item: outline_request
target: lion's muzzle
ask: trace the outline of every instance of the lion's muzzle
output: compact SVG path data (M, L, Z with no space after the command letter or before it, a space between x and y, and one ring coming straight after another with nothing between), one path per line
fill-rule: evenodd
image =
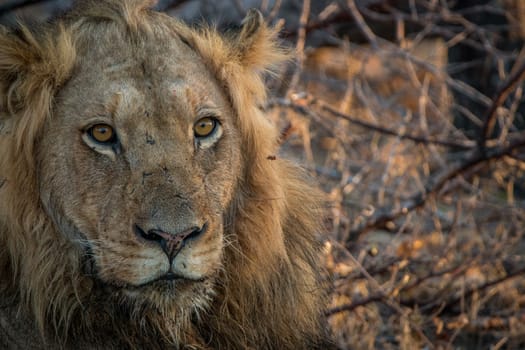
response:
M201 227L194 226L188 229L175 233L167 232L160 229L151 229L146 232L138 225L136 223L134 226L136 234L148 241L157 242L165 253L170 261L170 265L175 257L182 249L187 241L194 239L203 234L207 230L208 224L206 223Z

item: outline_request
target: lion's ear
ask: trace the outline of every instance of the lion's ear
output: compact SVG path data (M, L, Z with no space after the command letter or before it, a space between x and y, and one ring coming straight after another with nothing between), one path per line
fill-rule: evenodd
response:
M246 68L261 70L266 70L276 64L288 58L287 52L277 44L277 38L278 30L267 25L261 13L256 9L250 9L241 23L241 28L231 39L240 64Z
M0 112L4 113L7 109L12 110L10 106L15 98L16 92L15 93L17 83L24 74L27 59L26 57L28 53L24 50L24 46L19 43L17 38L4 27L0 25Z
M27 28L23 27L16 31L10 31L4 27L0 27L0 106L4 112L7 112L10 116L20 109L24 100L28 99L30 90L35 89L30 87L29 81L31 81L31 71L36 69L37 63L43 59L40 57L37 49L33 49L37 44Z
M14 122L13 130L18 152L24 152L28 157L32 151L32 141L48 115L50 111L54 94L69 76L74 64L75 56L71 34L60 25L53 28L42 28L38 31L33 32L24 26L12 31L0 26L0 117L10 119Z
M241 53L245 51L249 51L255 40L256 40L260 30L263 30L265 23L262 14L256 9L250 9L245 17L242 21L239 33L236 39L238 48Z
M44 90L54 89L63 83L72 65L73 57L72 42L61 27L56 34L49 32L38 37L25 26L21 26L17 31L12 31L0 26L0 106L7 110L9 114L13 114L34 102L38 102L38 95Z

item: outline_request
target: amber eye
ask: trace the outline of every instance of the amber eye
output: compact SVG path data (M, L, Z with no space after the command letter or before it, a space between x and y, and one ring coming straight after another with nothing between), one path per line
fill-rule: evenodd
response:
M116 137L114 130L110 125L104 124L96 124L88 129L87 131L91 138L96 141L100 143L110 143L115 141L115 135Z
M200 119L195 123L193 128L195 136L198 137L205 137L209 136L213 133L217 126L218 122L215 118L211 117L205 117Z

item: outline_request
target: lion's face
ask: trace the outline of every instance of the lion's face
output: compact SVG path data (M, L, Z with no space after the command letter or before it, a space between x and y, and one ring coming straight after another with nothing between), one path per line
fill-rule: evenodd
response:
M132 298L141 298L157 303L208 293L214 277L221 267L223 244L223 215L229 206L240 171L240 140L228 99L199 57L189 46L175 36L167 37L158 36L158 41L116 45L122 38L110 31L103 42L93 42L89 50L80 51L78 60L93 63L79 65L66 85L58 94L53 114L43 131L40 143L39 184L43 205L61 232L92 258L94 278Z

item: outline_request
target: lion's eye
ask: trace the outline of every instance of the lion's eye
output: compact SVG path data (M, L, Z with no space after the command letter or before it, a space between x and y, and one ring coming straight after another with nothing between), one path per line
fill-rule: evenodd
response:
M195 136L201 138L209 136L214 132L217 126L218 122L215 118L211 117L205 117L200 119L195 123L193 128Z
M87 132L92 139L100 143L111 143L115 141L116 137L116 135L113 128L109 125L105 124L97 124L90 127L87 131Z

